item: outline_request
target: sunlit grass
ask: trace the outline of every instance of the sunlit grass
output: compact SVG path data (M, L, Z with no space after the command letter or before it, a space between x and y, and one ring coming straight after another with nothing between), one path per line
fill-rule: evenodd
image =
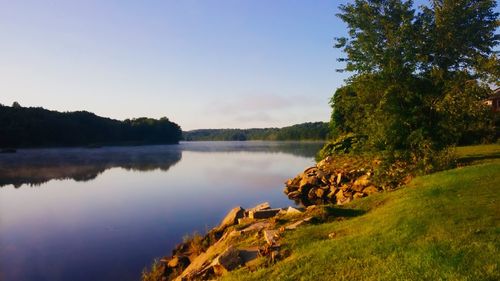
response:
M484 164L469 166L415 178L407 187L396 191L376 195L352 202L347 208L368 211L348 220L304 227L294 232L288 232L283 239L284 247L291 251L292 255L271 267L263 268L253 272L243 269L226 276L223 280L500 280L500 206L499 202L500 176L500 159L496 156L500 151L500 144L457 148L457 153L461 159L489 159ZM335 232L335 238L329 239L328 234Z

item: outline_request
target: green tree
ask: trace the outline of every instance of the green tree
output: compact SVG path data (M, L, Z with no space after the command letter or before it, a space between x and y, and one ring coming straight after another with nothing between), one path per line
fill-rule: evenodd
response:
M466 135L474 135L476 139L491 133L491 123L482 100L490 91L485 81L498 81L499 67L497 58L493 49L499 42L499 36L494 33L498 25L498 14L494 13L495 1L463 0L454 1L442 0L433 1L430 6L423 6L417 14L413 7L413 1L389 0L357 0L352 3L340 6L341 12L338 16L348 25L348 37L338 38L336 46L344 51L347 57L339 59L346 63L344 71L353 72L353 76L346 81L346 85L337 90L330 102L333 109L331 121L334 134L340 135L350 133L366 136L366 149L383 150L391 152L408 152L413 159L424 159L436 151L464 140Z
M393 78L411 74L416 67L415 34L413 1L383 0L357 0L352 4L340 5L341 13L337 15L348 25L348 37L337 38L336 47L343 49L347 57L339 60L347 62L345 70L360 73L378 73Z
M498 77L498 69L500 65L492 49L499 43L500 35L494 33L498 25L498 13L493 12L497 2L493 0L433 0L430 7L424 6L417 19L417 27L420 31L419 54L422 69L428 72L433 69L435 74L441 75L445 78L456 73L465 72L472 77L476 77L485 79ZM491 71L496 68L496 74ZM496 62L496 67L491 66Z

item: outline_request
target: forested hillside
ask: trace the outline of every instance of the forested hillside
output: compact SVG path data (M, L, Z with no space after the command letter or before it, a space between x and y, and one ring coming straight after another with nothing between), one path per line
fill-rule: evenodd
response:
M276 140L280 141L289 140L324 140L327 138L329 131L328 123L322 122L309 122L281 128L263 128L241 129L203 129L184 132L184 140L191 141L234 141L257 140Z
M157 119L145 118L129 119L122 121L101 117L87 111L67 112L60 112L48 110L40 107L21 107L18 103L14 103L12 107L0 105L0 147L30 147L53 146L71 146L116 145L163 144L178 143L182 135L180 127L166 118Z

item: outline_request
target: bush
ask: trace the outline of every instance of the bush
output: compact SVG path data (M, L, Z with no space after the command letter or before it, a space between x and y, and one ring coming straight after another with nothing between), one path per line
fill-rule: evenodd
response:
M361 151L365 141L366 141L367 137L362 135L348 134L344 134L346 135L342 135L333 141L326 144L324 146L318 153L315 160L319 161L331 155L337 154L341 154L354 153Z

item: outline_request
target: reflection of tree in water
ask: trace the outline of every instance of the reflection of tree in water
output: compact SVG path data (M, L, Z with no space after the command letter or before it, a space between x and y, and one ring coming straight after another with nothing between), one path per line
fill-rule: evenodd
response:
M17 188L24 184L28 184L32 186L40 185L50 180L55 179L59 180L70 179L77 181L88 181L94 179L106 170L116 167L123 168L129 170L146 171L159 170L166 171L172 166L181 160L182 153L178 146L173 145L163 146L123 147L118 147L91 149L76 149L72 148L64 149L43 149L21 150L14 154L8 154L0 155L0 186L13 185Z
M218 153L247 152L274 153L284 153L302 157L313 158L323 144L319 142L279 142L251 141L239 142L185 142L178 145L170 145L127 147L112 147L91 149L79 148L45 149L32 149L20 150L16 153L10 154L0 154L0 187L12 184L17 188L25 184L36 186L54 179L58 180L71 179L78 181L91 181L108 169L116 167L137 171L167 170L181 160L183 151Z
M314 158L317 153L323 146L324 142L313 141L309 142L305 141L232 141L228 142L224 141L208 141L204 142L184 142L180 144L183 151L206 152L253 152L276 153L281 153L290 154L301 157Z

